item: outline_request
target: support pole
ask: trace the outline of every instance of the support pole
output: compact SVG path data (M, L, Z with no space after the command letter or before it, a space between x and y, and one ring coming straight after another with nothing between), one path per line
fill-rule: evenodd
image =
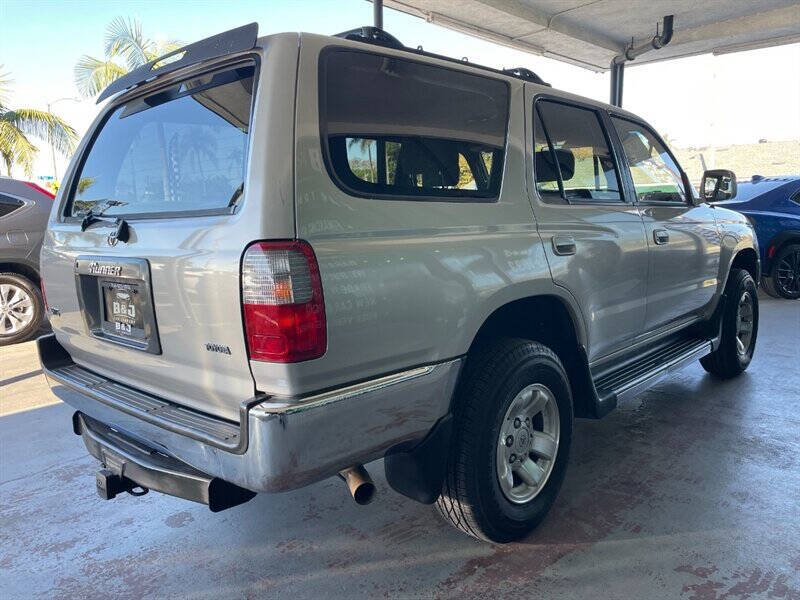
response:
M610 66L610 104L614 106L621 107L622 105L624 82L624 70L625 64L624 60L617 60L615 57Z
M373 0L373 13L374 27L383 30L383 0Z

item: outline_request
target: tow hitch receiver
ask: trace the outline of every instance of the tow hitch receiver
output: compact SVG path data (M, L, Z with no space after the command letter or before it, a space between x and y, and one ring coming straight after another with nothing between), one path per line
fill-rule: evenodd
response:
M150 447L78 411L73 417L73 426L76 433L81 435L89 452L102 463L103 468L96 473L96 489L101 498L109 500L124 492L137 496L141 496L153 490L207 505L213 513L247 502L255 496L253 492L202 472L156 449Z
M96 475L96 483L98 495L105 500L111 500L121 493L126 492L134 496L141 496L146 494L149 490L130 480L123 476L117 475L108 469L100 469Z

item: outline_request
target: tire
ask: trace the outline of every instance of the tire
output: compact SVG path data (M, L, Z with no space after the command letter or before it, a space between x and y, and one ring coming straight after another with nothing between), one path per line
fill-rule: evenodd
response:
M524 537L540 523L554 503L566 471L573 424L573 408L568 378L559 358L546 346L529 340L502 338L488 343L469 355L454 403L454 432L442 491L436 506L443 519L465 533L481 540L503 543ZM533 463L532 471L541 477L535 486L519 478L524 457ZM508 463L519 470L506 473L504 490L500 482L501 466L505 469ZM528 415L528 423L516 420L515 415ZM534 412L539 405L546 407L538 413ZM525 470L524 475L530 479L530 470Z
M44 314L44 307L39 287L25 277L12 273L0 273L0 347L28 340L39 330Z
M763 276L761 282L761 289L763 289L767 295L773 298L782 298L775 287L774 281L771 277Z
M742 269L732 269L725 289L726 299L722 311L722 333L719 347L714 352L700 359L701 364L705 370L715 376L726 379L737 376L743 372L751 362L757 339L759 315L757 289L750 273ZM746 335L746 323L749 323L750 336Z
M779 249L773 259L770 277L771 281L777 296L787 299L796 299L800 298L800 244L793 243L786 245Z

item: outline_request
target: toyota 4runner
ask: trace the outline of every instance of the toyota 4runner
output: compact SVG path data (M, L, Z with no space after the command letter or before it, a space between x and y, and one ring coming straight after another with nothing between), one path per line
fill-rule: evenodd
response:
M734 377L750 363L757 336L759 260L752 228L742 215L705 203L735 195L735 178L728 172L708 172L700 199L663 140L644 120L624 110L555 90L527 69L500 71L405 47L383 31L365 27L333 37L291 33L259 37L254 23L186 47L117 79L99 98L111 98L78 148L52 211L40 259L53 333L37 341L43 368L56 395L75 408L73 428L101 464L96 486L103 497L154 490L205 503L215 512L241 503L260 493L295 489L340 474L358 503L369 502L375 489L363 465L382 457L388 483L395 491L436 508L453 526L482 539L505 541L522 537L540 522L556 498L567 465L574 417L599 418L667 373L697 358L714 377Z

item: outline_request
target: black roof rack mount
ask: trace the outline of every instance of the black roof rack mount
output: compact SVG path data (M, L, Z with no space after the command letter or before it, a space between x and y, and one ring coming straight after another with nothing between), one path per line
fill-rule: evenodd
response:
M467 64L472 67L512 77L545 86L552 87L534 72L527 68L519 67L501 70L460 59L424 51L421 46L417 48L406 47L392 35L379 28L370 26L364 26L336 34L334 37L400 50L415 54L462 64Z
M257 42L258 32L258 23L251 23L193 43L159 57L115 80L104 89L97 98L98 103L118 92L131 89L156 78L176 70L190 65L236 52L244 51L254 48ZM166 59L180 54L180 58L162 66L155 67Z

